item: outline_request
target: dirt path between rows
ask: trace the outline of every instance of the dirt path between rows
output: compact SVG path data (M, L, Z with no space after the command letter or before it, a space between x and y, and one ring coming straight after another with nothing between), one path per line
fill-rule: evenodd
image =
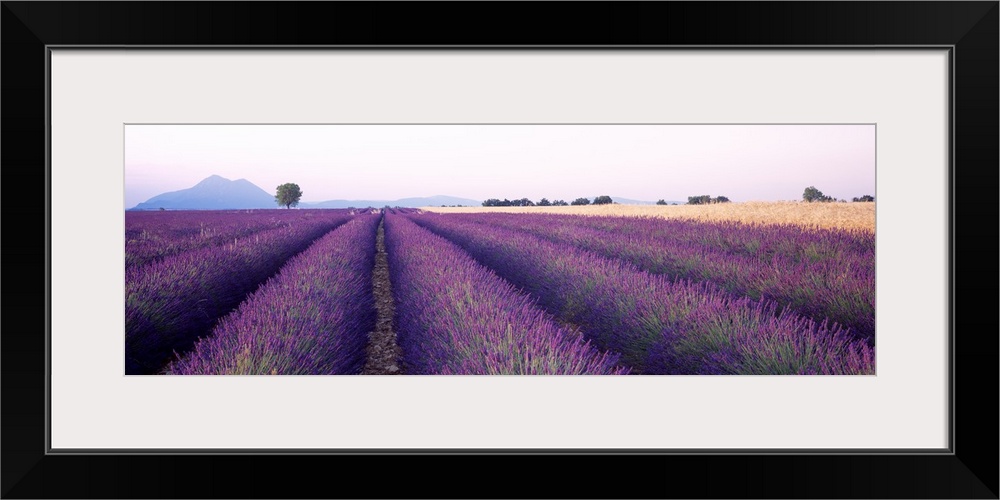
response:
M389 277L386 251L384 241L384 220L379 225L377 233L376 246L377 251L373 276L373 288L377 313L376 326L375 330L369 333L369 342L366 349L367 357L365 366L361 373L367 375L395 375L402 374L400 359L401 351L397 343L393 320L394 316L394 305Z

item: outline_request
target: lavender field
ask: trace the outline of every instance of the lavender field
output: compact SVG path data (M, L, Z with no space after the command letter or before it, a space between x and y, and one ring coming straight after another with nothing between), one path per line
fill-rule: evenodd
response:
M314 375L359 374L376 352L399 352L382 373L421 374L568 375L628 375L791 374L870 375L875 373L875 240L873 232L723 221L528 213L438 213L389 209L350 209L126 212L125 237L125 374L283 374ZM390 347L374 339L376 324L390 325Z

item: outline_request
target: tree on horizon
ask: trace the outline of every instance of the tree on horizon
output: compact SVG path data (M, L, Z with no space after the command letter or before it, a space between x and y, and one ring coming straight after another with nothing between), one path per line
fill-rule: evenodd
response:
M279 206L285 206L290 209L293 206L297 206L302 196L302 192L299 186L294 183L285 183L277 187L277 192L275 198L276 201Z

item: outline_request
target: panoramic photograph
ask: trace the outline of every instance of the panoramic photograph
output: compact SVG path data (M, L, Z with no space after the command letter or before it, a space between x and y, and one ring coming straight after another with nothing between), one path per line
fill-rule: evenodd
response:
M124 370L126 375L872 375L876 374L875 247L875 124L785 125L125 125L124 192Z

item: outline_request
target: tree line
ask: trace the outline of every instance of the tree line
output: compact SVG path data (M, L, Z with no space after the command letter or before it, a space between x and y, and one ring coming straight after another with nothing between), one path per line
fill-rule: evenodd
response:
M726 203L731 202L729 198L725 196L718 196L714 198L709 195L701 195L699 196L692 196L688 197L688 205L700 205L705 204Z
M596 197L592 202L589 198L581 197L569 202L559 199L550 202L547 198L542 198L536 203L527 198L516 199L514 200L492 198L482 202L482 206L487 207L526 206L567 206L571 205L575 206L588 205L592 204L597 205L610 204L614 203L611 197L606 195Z
M553 201L543 198L536 202L526 198L512 200L492 198L482 202L482 206L487 207L554 206L564 206L599 205L615 203L610 196L603 195L592 199L581 197L569 202L559 199ZM802 200L808 202L846 202L846 200L841 200L825 195L814 186L810 186L805 189ZM724 203L728 203L732 201L726 196L698 195L700 196L688 196L687 205L702 205ZM868 194L852 198L851 202L875 202L874 196ZM656 205L669 205L664 199L656 201Z

